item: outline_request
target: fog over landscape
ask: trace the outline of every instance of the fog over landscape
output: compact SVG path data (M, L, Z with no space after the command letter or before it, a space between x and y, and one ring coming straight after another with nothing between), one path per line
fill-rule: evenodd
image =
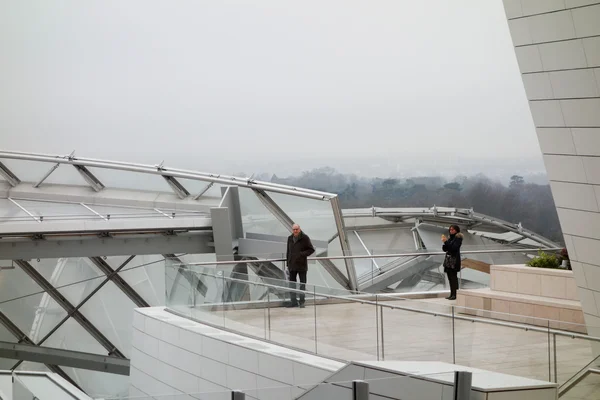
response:
M544 170L501 1L459 0L430 0L421 2L346 0L283 2L273 0L201 2L182 0L176 8L157 1L106 1L95 3L66 1L63 8L51 3L25 0L0 3L0 133L1 149L67 154L73 150L83 156L168 165L224 173L274 173L285 176L325 166L367 177L471 174L482 173L506 182L511 175L541 174Z

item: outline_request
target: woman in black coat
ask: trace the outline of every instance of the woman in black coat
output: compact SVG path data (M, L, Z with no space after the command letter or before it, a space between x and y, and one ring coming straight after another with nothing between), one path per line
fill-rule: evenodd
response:
M461 259L460 250L464 236L460 232L460 227L456 225L451 225L449 228L449 238L442 234L442 250L446 252L445 258L443 264L445 273L447 274L450 285L451 293L446 299L451 300L456 300L456 293L458 289L458 273L461 268Z

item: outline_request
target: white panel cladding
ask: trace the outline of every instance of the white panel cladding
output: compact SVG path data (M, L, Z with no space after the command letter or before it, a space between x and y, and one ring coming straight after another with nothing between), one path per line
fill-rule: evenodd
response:
M600 156L600 128L572 128L571 131L575 148L576 154L584 156Z
M515 19L508 22L510 32L513 42L516 46L527 45L533 44L532 36L530 32L529 25L527 19Z
M571 10L573 23L578 37L588 37L600 35L600 24L597 22L600 21L600 4L587 7L578 8Z
M573 19L569 10L565 11L555 12L524 18L528 23L529 29L533 43L542 43L554 41L568 40L576 37Z
M548 71L579 68L585 68L588 66L582 40L577 38L576 40L572 40L549 43L537 45L544 71ZM522 73L527 72L522 70Z
M575 251L577 255L576 261L586 264L597 265L598 261L600 258L600 240L584 237L576 236L572 236L572 240ZM588 282L588 288L590 287Z
M548 73L551 87L555 98L572 98L595 97L600 96L599 91L594 72L592 69L579 69L577 70L556 71Z
M570 183L572 182L550 182L552 192L556 207L574 209L595 212L600 212L593 185Z
M518 64L520 69L523 73L543 71L542 59L539 51L538 46L524 46L515 48L516 55ZM582 51L583 54L583 48Z
M504 3L504 7L507 18L510 19L519 17L523 16L522 8L521 4L521 0L505 0Z
M588 183L596 185L600 185L600 157L579 157L582 159L585 171L587 177Z
M575 235L575 234L594 239L600 240L600 231L595 227L600 226L600 213L587 211L558 208L557 210L562 230L567 234Z
M524 74L522 78L523 78L523 82L528 99L533 100L554 99L553 87L550 78L549 73L542 72L540 73Z
M524 0L520 2L504 0L509 26L513 26L513 42L533 118L562 228L583 307L590 335L600 334L600 329L596 330L589 323L600 324L600 200L600 0L574 0L550 1ZM547 100L551 91L554 100ZM516 25L514 17L521 21Z
M565 0L566 9L567 8L572 8L585 6L587 5L600 4L600 1L596 0Z
M600 127L600 98L594 98L590 99L560 100L560 106L565 123L566 126L573 127Z
M540 147L543 154L553 154L576 155L576 149L572 135L571 130L567 128L537 128L536 131Z
M543 100L539 101L529 101L530 109L537 127L565 127L565 120L563 119L560 102L556 100Z
M227 391L235 389L247 391L247 398L266 398L291 399L324 379L345 365L342 363L285 348L220 330L170 314L161 307L135 309L135 322L131 363L132 370L131 393L141 392L151 396L165 393L165 388L169 388L169 394L195 394L220 391L224 396ZM149 338L157 343L157 355L152 344L153 356L147 353Z
M521 0L522 8L522 16L528 16L536 14L552 12L552 11L563 10L565 9L565 4L564 0Z
M587 63L589 67L600 67L600 35L595 37L585 38L582 40L582 44L586 57Z
M548 175L552 181L563 181L581 183L588 183L587 180L582 159L580 157L572 156L550 155L544 155L544 161Z

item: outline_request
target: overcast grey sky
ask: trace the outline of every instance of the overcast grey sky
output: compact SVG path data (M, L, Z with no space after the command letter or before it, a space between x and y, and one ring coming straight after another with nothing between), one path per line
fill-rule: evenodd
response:
M501 0L352 0L156 1L152 0L56 1L6 0L0 1L0 148L66 154L75 149L79 155L157 163L163 159L169 164L206 170L218 170L229 164L228 157L250 162L253 155L294 161L310 158L326 161L328 157L365 158L379 156L405 158L423 156L429 159L522 157L538 163L541 158L515 57Z

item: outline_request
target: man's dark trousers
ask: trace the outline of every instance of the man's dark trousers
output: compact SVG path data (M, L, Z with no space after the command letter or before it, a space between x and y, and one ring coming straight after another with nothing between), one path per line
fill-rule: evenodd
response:
M301 283L300 286L300 290L304 291L305 289L307 278L307 271L289 271L290 288L295 289L297 288L297 277L299 277ZM290 292L291 304L293 306L299 305L298 304L297 296L299 296L299 304L302 305L305 303L305 294L303 291L302 293Z

